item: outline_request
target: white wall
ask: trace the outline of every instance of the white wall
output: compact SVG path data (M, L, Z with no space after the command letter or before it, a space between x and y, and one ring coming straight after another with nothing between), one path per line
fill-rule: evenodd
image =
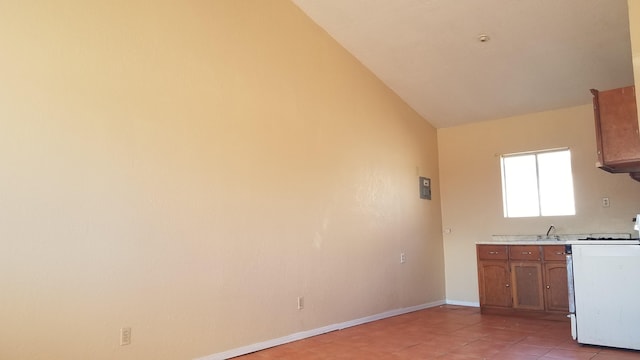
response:
M288 1L273 0L105 1L7 1L0 12L0 188L0 359L191 359L314 328L444 299L444 282L436 131ZM434 201L419 200L417 174L434 179ZM119 328L132 326L132 345L118 346ZM305 296L305 310L296 310L296 297ZM400 251L407 252L407 264L399 264Z
M447 299L451 301L477 303L478 299L475 242L491 240L491 235L508 234L544 234L552 223L560 234L603 232L633 232L632 219L640 210L640 183L633 180L626 174L610 174L595 167L596 155L595 132L592 105L575 107L496 120L438 130L439 154L443 223L443 229L452 229L444 235ZM522 218L504 219L501 188L500 154L557 148L567 147L571 149L576 209L576 216ZM601 205L602 196L610 198L610 207L604 209Z
M636 92L636 104L640 104L640 31L640 3L636 0L628 0L628 7L630 30L630 37L632 49L632 58ZM638 110L639 115L638 120L640 126L640 107Z

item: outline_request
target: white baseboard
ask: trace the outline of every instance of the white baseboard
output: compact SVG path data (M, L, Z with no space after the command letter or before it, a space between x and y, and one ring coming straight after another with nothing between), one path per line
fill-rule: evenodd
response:
M282 337L261 342L202 357L193 360L223 360L251 353L291 342L334 331L343 329L358 325L420 310L442 305L449 302L441 301L437 301L410 307L393 310L357 319L305 331L299 332Z
M447 299L445 304L452 305L464 306L475 307L480 307L479 302L471 302L463 301L451 300Z

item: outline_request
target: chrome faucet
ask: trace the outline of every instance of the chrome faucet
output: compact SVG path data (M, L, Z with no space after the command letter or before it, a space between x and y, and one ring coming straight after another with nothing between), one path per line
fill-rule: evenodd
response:
M555 226L553 225L551 225L547 231L546 234L547 237L549 237L549 233L550 234L552 230L555 231Z
M546 236L538 235L538 240L554 240L558 241L560 240L560 236L558 235L552 235L550 234L555 233L556 229L554 225L551 225L548 229L546 233Z

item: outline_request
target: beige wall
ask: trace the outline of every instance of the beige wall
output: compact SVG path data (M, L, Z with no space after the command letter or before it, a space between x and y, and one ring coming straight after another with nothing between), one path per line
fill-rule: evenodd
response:
M602 232L621 232L639 234L632 230L632 219L640 210L640 183L634 181L626 174L609 174L595 167L596 153L592 105L583 106L521 116L438 130L439 154L445 255L447 300L474 303L478 303L475 251L475 241L490 240L491 234L544 234L550 225L554 224L559 234ZM554 148L567 147L571 148L576 207L576 216L504 219L501 190L500 154ZM601 197L610 197L610 208L601 207Z
M636 0L628 0L628 6L630 30L630 34L632 50L633 71L635 80L636 94L636 103L640 105L640 1ZM639 112L638 120L640 126L640 108L638 108L638 114Z
M189 359L361 317L445 299L436 131L293 6L285 0L148 1L66 1L5 2L0 13L0 250L0 359ZM419 200L417 174L434 179L434 200ZM132 326L133 344L118 347L119 327ZM305 296L305 310L296 310L296 296ZM399 264L400 251L407 252L407 264Z

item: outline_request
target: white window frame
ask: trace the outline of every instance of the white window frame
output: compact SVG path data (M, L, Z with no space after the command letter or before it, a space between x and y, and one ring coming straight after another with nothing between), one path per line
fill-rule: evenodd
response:
M569 148L557 148L544 150L507 154L501 155L500 161L502 181L503 213L505 218L533 217L554 216L568 216L575 215L575 198L572 171L571 170L571 153ZM514 212L510 213L509 209L515 209L510 207L508 201L509 196L508 189L509 182L506 176L508 172L505 167L505 159L524 156L531 157L535 160L535 169L527 167L527 171L535 172L535 179L527 178L531 183L535 181L535 196L537 203L537 213L529 212L525 214ZM569 182L563 190L562 194L567 197L564 211L560 211L556 208L548 209L543 208L544 199L541 195L541 189L540 185L541 181L539 155L551 153L558 153L560 152L567 152L569 157L568 169L562 169L569 171L567 181ZM528 201L532 201L532 195ZM531 206L528 210L534 210Z

